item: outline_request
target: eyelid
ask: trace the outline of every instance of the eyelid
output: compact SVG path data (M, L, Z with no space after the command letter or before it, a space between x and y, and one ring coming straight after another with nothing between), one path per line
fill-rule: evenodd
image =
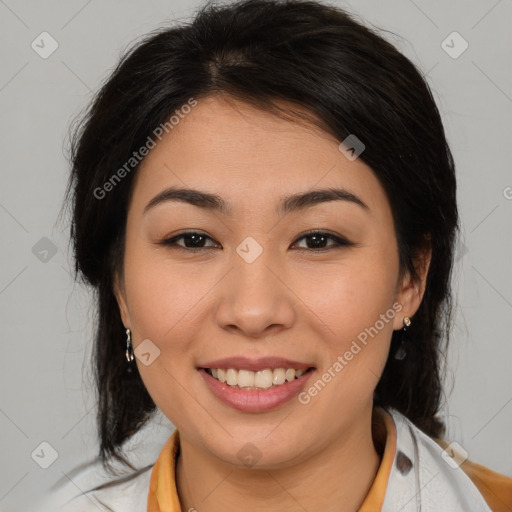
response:
M319 249L313 249L303 248L297 249L312 252L324 252L333 249L340 248L346 246L351 246L356 245L344 237L328 230L316 228L305 232L301 234L297 237L293 243L294 244L306 237L314 235L321 235L334 241L335 243L325 248Z
M356 244L344 237L324 229L316 228L302 233L296 238L292 244L292 246L308 236L321 235L335 242L334 243L324 248L317 249L303 248L295 249L300 251L315 252L324 252L339 248L353 246ZM212 246L198 247L185 247L176 243L176 241L188 235L200 235L207 239L211 240L218 243L216 240L203 231L195 229L197 230L187 230L166 238L159 242L157 244L192 253L204 250L217 248Z
M169 246L175 248L179 250L183 250L189 252L197 252L202 250L216 248L212 246L192 248L188 248L177 244L176 241L186 236L196 235L200 235L207 239L214 241L215 243L219 243L206 233L200 230L195 229L193 230L187 230L166 238L158 242L157 241L157 245Z

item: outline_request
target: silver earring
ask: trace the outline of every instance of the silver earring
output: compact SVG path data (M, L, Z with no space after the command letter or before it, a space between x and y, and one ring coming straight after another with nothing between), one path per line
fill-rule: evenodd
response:
M134 360L134 355L132 346L131 333L129 327L126 331L127 340L126 341L126 350L125 354L127 362L130 363Z
M406 334L407 328L411 325L411 321L409 317L404 317L403 322L404 327L403 328L401 332L401 335L400 346L393 357L398 360L403 360L406 356L407 355L404 342L406 338Z

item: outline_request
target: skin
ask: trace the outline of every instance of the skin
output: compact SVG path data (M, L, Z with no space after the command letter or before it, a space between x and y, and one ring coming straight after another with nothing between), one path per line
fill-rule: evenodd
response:
M147 155L137 173L128 211L124 267L115 279L115 291L124 325L131 329L134 349L147 338L160 349L160 355L147 367L137 359L138 369L149 392L159 409L181 432L181 452L177 466L177 485L182 511L194 507L201 512L243 510L340 510L358 510L373 481L381 460L372 440L371 424L373 393L388 355L392 331L402 329L404 316L412 317L421 303L430 254L418 262L421 280L414 282L408 274L399 280L398 250L389 200L374 173L360 158L350 162L338 148L339 140L315 127L294 123L222 95L205 98ZM312 383L348 350L356 336L377 321L396 302L403 307L307 406L294 399L279 407L259 414L235 410L213 396L195 367L215 359L234 356L258 357L279 356L308 363L316 368ZM343 187L359 197L370 210L348 201L328 201L279 218L274 209L283 195L330 187ZM233 205L229 216L176 200L159 204L144 214L144 208L153 197L169 186L189 187L218 194ZM177 240L182 249L158 243L189 229L206 233L205 248L195 253L183 249L187 240ZM311 229L327 230L355 244L341 247L327 238L322 252L303 233ZM250 235L264 250L250 265L236 253L236 247ZM256 466L244 467L236 454L250 441L261 454Z

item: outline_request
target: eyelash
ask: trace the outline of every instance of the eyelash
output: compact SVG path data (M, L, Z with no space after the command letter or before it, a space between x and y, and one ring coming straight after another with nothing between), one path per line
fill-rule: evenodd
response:
M294 243L295 244L304 238L307 238L313 236L324 237L336 242L327 248L317 249L301 248L296 250L316 252L322 253L333 249L337 249L346 246L353 246L354 244L346 239L321 230L311 230L301 235ZM162 241L157 244L187 252L197 253L201 251L216 248L214 247L186 247L178 245L176 241L183 238L194 235L198 235L210 240L214 240L204 233L196 231L188 231L179 234L171 238Z

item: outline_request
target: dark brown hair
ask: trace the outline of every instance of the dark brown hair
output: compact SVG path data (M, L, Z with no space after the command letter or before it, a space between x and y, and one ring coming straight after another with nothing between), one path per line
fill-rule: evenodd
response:
M341 141L353 133L366 145L360 158L371 167L386 191L393 212L402 274L407 270L417 277L415 263L424 247L431 247L432 256L424 297L408 331L407 356L403 361L393 357L400 344L400 332L394 332L389 357L375 392L375 404L396 408L430 436L441 436L443 427L436 415L440 407L442 350L449 334L451 307L450 279L458 221L454 164L436 104L422 73L391 44L341 9L308 0L244 0L221 5L214 3L203 6L191 22L153 32L127 52L101 89L73 134L71 151L72 171L66 196L72 208L71 238L76 262L75 272L96 291L98 319L94 344L94 366L98 405L97 419L102 463L107 468L112 457L132 467L123 455L122 445L150 419L156 408L136 369L128 374L125 356L125 331L113 291L113 274L122 267L127 206L137 165L100 199L97 192L172 114L193 97L197 100L218 92L244 101L264 110L298 119L300 113L278 107L284 102L311 113L312 120Z

